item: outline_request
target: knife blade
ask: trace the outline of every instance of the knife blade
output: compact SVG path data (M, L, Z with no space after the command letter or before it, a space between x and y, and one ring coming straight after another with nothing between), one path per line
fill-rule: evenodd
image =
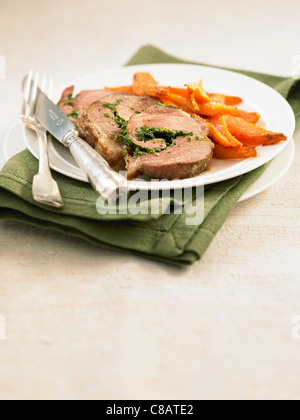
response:
M45 127L50 134L62 143L67 133L72 130L77 130L73 124L62 110L57 106L42 92L40 92L37 99L35 111L35 114L40 123Z
M40 92L36 101L35 114L38 120L47 130L50 134L68 148L79 166L86 174L91 184L97 192L107 200L114 202L117 198L120 192L127 192L127 180L123 175L112 170L104 158L99 154L87 143L79 137L79 134L74 125L64 113L61 109L56 106L43 92Z

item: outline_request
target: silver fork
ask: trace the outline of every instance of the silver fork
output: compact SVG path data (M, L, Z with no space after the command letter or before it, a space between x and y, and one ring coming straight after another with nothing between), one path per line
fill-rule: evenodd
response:
M21 122L28 128L36 132L39 143L39 170L38 174L34 176L32 190L34 200L43 204L58 208L61 208L64 204L57 184L52 177L51 171L49 165L48 146L47 132L44 127L39 124L34 114L38 90L39 75L37 72L34 77L33 70L31 70L25 80L22 111L21 116ZM42 91L47 95L51 94L52 86L52 78L48 78L45 74L42 79L41 91Z

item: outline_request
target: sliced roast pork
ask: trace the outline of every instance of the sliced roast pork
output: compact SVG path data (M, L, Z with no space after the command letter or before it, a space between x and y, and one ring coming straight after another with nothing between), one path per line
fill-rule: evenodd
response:
M78 120L78 125L77 127L81 137L89 144L100 154L104 157L112 168L116 170L120 170L125 168L125 165L123 155L123 146L120 141L116 140L116 136L119 134L120 130L119 126L114 119L114 115L112 110L103 107L102 103L96 102L89 107Z
M134 115L141 112L159 102L158 98L153 98L149 96L136 96L132 94L124 93L113 93L103 97L101 100L102 103L106 103L113 104L118 102L118 105L116 107L117 114L123 119L127 121Z
M80 92L74 99L73 97L74 90L74 86L71 86L65 89L60 100L58 104L59 108L70 118L73 123L77 126L78 118L82 115L84 110L88 107L94 102L102 100L102 98L108 95L111 91L103 89L104 90L88 90Z
M193 177L208 169L211 163L214 145L207 137L208 131L207 125L197 118L193 118L188 114L181 110L170 107L158 106L154 106L135 116L131 119L128 125L128 131L131 137L133 144L146 151L146 153L136 157L130 156L126 156L126 165L128 173L128 178L132 179L141 174L160 179L164 178L169 179L183 179ZM147 153L148 149L160 149L164 145L165 150L155 153ZM141 133L147 133L147 128L151 127L149 138L142 139ZM173 140L171 144L167 144L171 137L173 131Z
M129 156L126 159L127 170L129 179L133 179L142 174L157 179L166 179L170 180L177 179L184 179L194 177L209 169L212 160L213 152L213 144L209 139L197 141L189 141L185 138L179 137L176 141L176 145L168 148L158 154L145 154L136 158Z
M132 116L157 102L157 100L146 96L139 97L124 93L114 93L107 95L107 90L105 95L100 102L96 102L89 106L80 117L77 122L77 127L81 137L86 141L105 158L113 169L118 170L125 169L125 161L123 156L124 146L122 142L116 139L121 130L120 125L116 122L114 112L107 104L117 104L115 108L118 115L124 120L128 120Z
M86 141L100 154L104 157L113 169L120 170L127 168L129 178L132 179L141 174L160 179L182 179L195 176L208 169L211 163L213 152L213 144L207 137L209 128L200 120L192 117L184 111L170 107L165 107L158 103L158 99L147 96L138 96L126 93L118 93L105 90L94 90L81 92L73 99L74 85L63 91L59 106L72 121L78 130L82 138ZM124 158L124 144L120 139L124 140L129 151L128 155ZM123 136L126 126L127 121L126 142Z

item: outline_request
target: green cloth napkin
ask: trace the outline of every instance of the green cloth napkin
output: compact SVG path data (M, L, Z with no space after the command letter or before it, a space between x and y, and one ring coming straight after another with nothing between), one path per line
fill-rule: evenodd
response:
M32 180L38 169L37 160L27 150L15 156L6 163L0 175L0 220L12 220L58 231L71 236L78 240L84 240L105 248L129 252L152 259L183 266L192 264L201 258L216 234L239 199L244 193L264 172L266 165L245 175L207 187L204 196L205 219L202 224L191 225L186 222L190 217L187 213L177 214L173 211L169 214L164 214L165 210L174 206L176 202L174 197L169 198L155 197L151 202L162 208L160 214L108 214L100 215L96 208L96 202L103 211L103 206L99 203L97 195L88 184L73 180L54 172L54 177L60 188L65 204L63 209L53 209L36 203L32 197ZM300 123L300 80L243 71L237 71L262 81L277 90L289 101L295 112L298 128ZM158 63L191 63L168 55L153 46L145 46L139 50L127 65ZM190 206L196 204L196 193L195 191ZM144 202L141 207L146 209L149 203Z

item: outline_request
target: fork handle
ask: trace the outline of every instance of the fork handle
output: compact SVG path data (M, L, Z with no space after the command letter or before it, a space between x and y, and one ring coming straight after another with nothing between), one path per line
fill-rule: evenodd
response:
M79 137L79 134L76 130L68 132L63 141L64 146L69 148L70 151L77 163L82 170L87 176L91 184L98 193L106 200L118 198L120 191L127 191L127 181L125 177L111 169L111 168L104 158L99 154L86 142Z
M39 148L39 171L37 175L35 175L33 179L32 190L34 200L40 203L58 208L64 207L64 203L60 193L58 185L52 176L49 164L48 147L48 143L47 134L46 130L35 127L34 128L38 138Z
M48 145L47 134L46 130L39 130L41 129L37 130L37 134L39 143L39 173L45 177L45 179L49 179L50 182L52 178L52 177L49 164Z

